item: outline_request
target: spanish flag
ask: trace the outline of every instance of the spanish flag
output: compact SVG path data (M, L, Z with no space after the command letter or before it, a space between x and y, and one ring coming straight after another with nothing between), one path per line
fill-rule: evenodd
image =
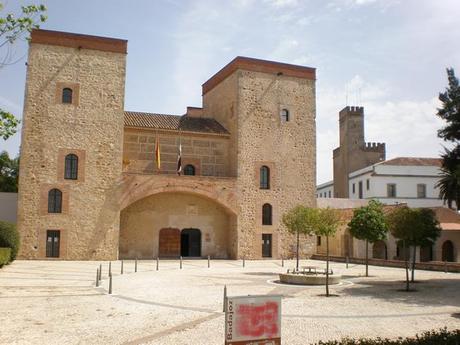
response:
M158 170L161 170L161 163L160 150L160 146L159 137L157 134L156 138L155 153L155 158Z

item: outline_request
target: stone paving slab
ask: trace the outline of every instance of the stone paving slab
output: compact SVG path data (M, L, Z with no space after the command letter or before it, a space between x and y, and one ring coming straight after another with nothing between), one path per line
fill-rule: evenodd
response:
M139 261L138 272L134 274L134 264L131 260L124 263L124 274L120 276L120 261L112 263L114 295L108 295L107 262L103 262L103 284L96 289L94 282L97 268L101 262L49 261L18 261L0 270L0 344L188 344L223 344L224 316L222 311L223 287L227 285L228 295L267 294L282 294L282 344L310 344L320 340L337 339L346 336L387 337L412 336L423 331L443 327L460 328L460 320L451 315L460 312L460 274L424 271L416 271L416 292L398 291L404 288L404 269L370 266L371 277L363 277L365 267L351 264L347 270L342 263L331 263L332 269L344 277L344 283L330 287L335 297L323 298L324 287L285 286L274 283L278 273L294 266L294 261L286 261L283 269L279 260L247 261L243 269L241 261L216 260L211 262L211 268L207 268L207 260L184 260L182 271L177 260L161 260L159 272L155 270L155 261ZM301 264L325 267L325 262L303 260Z

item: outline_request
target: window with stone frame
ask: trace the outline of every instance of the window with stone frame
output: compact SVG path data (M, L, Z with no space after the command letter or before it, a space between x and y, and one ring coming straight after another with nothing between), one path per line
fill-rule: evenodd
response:
M282 108L284 109L281 109L280 113L281 121L284 122L289 122L290 118L290 114L288 109Z
M417 184L417 198L426 198L426 184Z
M195 167L193 165L189 164L187 164L184 168L184 175L188 175L191 176L195 175Z
M395 198L397 194L396 189L396 184L389 183L391 184L387 184L387 197L391 198Z
M59 189L53 188L55 189L51 189L48 193L48 213L61 213L62 211L62 193Z
M74 154L69 154L65 156L65 160L64 177L65 179L76 180L78 179L78 156Z
M72 104L73 98L73 91L71 88L65 87L67 88L63 88L62 93L62 103L67 104Z
M272 225L272 205L267 203L265 203L262 207L262 225Z
M260 169L260 189L270 189L270 169L266 166L262 166Z

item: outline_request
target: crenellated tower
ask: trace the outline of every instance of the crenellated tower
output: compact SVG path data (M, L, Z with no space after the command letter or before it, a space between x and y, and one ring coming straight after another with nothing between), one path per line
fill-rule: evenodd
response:
M347 106L339 112L339 124L340 146L333 151L334 196L340 198L349 198L348 183L348 175L352 172L376 163L385 160L385 143L366 143L364 132L364 108L356 106Z

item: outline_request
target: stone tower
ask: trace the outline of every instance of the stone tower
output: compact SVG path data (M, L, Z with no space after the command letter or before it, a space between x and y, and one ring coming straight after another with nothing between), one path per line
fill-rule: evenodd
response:
M258 258L263 257L261 244L265 241L272 241L273 257L278 257L292 255L294 242L286 231L281 219L283 214L291 208L299 204L315 207L316 160L315 97L315 69L311 68L243 57L237 57L203 85L203 115L216 118L231 133L229 152L231 175L236 177L236 192L239 209L237 220L237 238L233 252L234 257ZM264 204L270 204L273 211L271 224L267 225L262 222L262 210ZM270 186L264 189L260 187L261 167L268 167L270 176ZM304 253L312 254L314 250L312 241L304 241Z
M339 122L340 146L333 151L333 167L334 193L336 198L349 198L348 181L348 175L352 172L376 163L385 160L385 143L366 143L364 135L364 107L359 107L347 106L339 112Z
M20 257L36 259L55 256L64 259L113 259L117 258L119 210L111 204L121 176L122 162L123 115L127 42L123 40L43 30L33 30L29 50L23 120L18 203L18 227L22 241ZM53 253L53 242L59 242L58 253Z

